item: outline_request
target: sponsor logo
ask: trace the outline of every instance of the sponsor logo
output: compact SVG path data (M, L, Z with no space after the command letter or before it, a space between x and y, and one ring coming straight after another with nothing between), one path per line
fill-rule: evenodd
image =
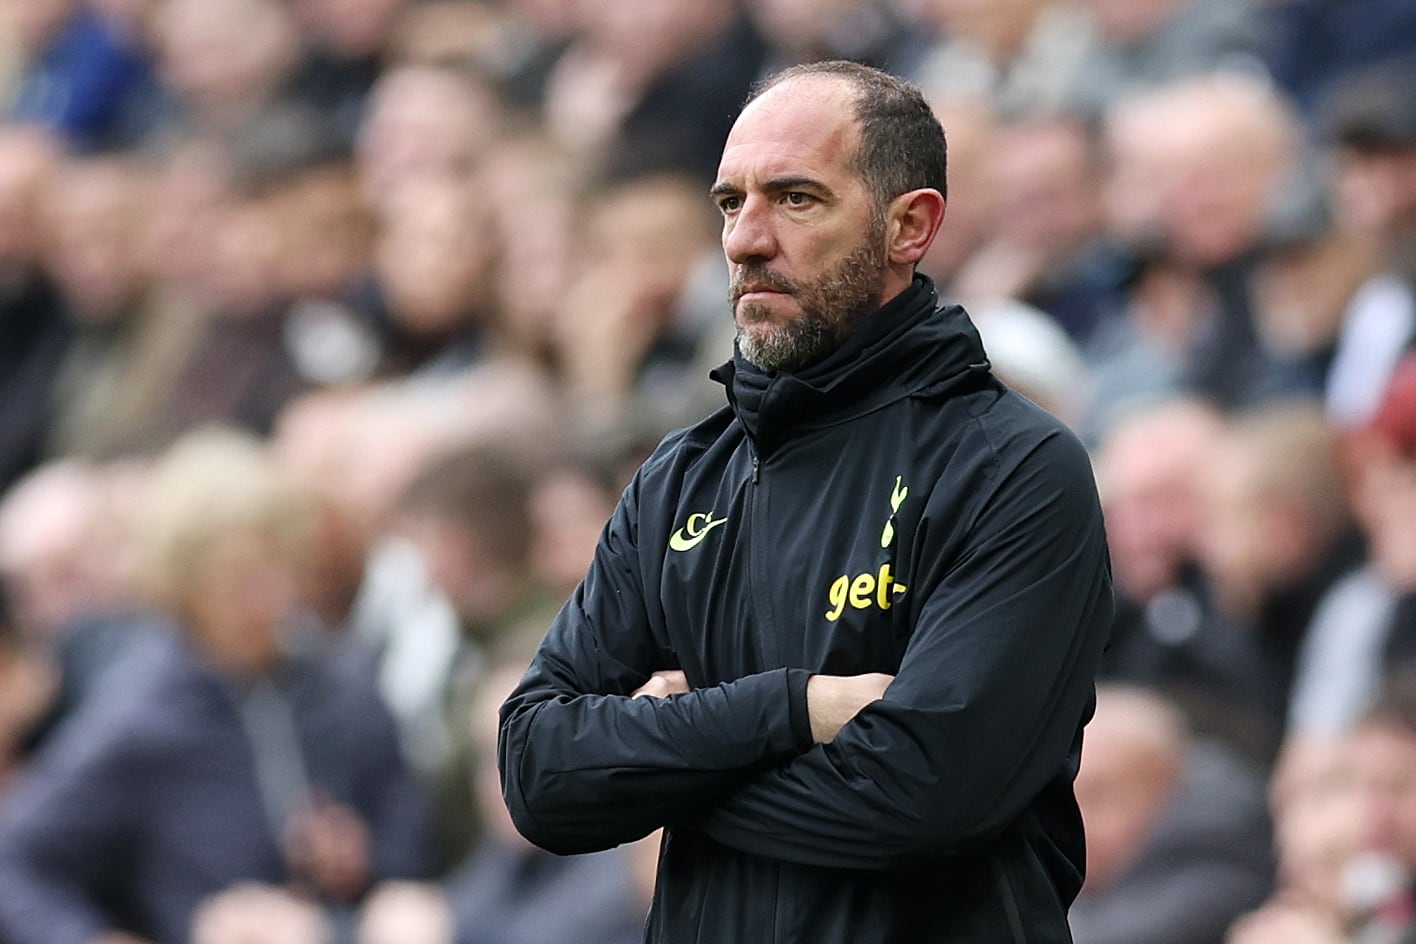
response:
M881 539L881 548L888 548L895 536L895 515L908 495L909 489L902 482L902 476L897 476L890 500L891 508L891 515L887 520L883 529Z
M890 565L886 563L882 565L876 573L867 572L856 575L841 575L833 581L828 590L829 609L825 613L826 620L833 622L839 620L847 606L853 609L866 609L877 606L882 610L889 610L895 597L903 595L907 590L906 586L896 581Z
M702 542L713 529L727 522L727 518L713 519L711 512L690 514L684 526L672 534L668 542L671 549L678 552L684 552L692 549Z
M857 574L843 574L832 581L827 591L828 607L824 615L828 621L834 622L840 619L847 607L859 610L877 607L882 610L890 610L896 597L907 593L907 587L897 581L890 564L885 562L877 571ZM891 512L881 532L880 548L889 548L896 538L896 514L908 496L909 488L903 484L903 476L897 476L889 498Z

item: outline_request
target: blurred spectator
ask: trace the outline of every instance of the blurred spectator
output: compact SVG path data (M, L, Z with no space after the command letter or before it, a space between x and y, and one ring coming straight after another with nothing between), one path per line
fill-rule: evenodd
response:
M1069 917L1076 944L1219 944L1231 920L1262 902L1272 884L1271 832L1261 774L1226 748L1190 736L1179 713L1158 696L1139 689L1103 685L1098 691L1095 715L1089 723L1075 791L1088 834L1088 875Z
M1361 848L1362 819L1356 786L1350 768L1349 744L1340 740L1302 740L1288 743L1274 776L1271 797L1279 862L1279 882L1272 897L1261 908L1236 922L1225 939L1226 944L1351 944L1347 932L1354 919L1349 883L1350 867Z
M154 104L156 89L137 20L109 3L105 8L79 0L5 0L0 19L9 30L0 30L17 48L10 53L18 58L22 70L7 109L9 117L54 129L78 150L91 150L115 146L132 146L150 121L145 112Z
M992 370L1001 380L1070 425L1077 426L1082 418L1082 409L1090 394L1090 376L1080 350L1049 315L1027 304L1009 299L970 302L969 311L983 340Z
M926 86L925 92L945 131L948 148L948 189L946 214L947 224L942 226L919 270L934 279L945 297L958 298L951 283L975 249L987 239L995 216L998 196L988 183L995 154L993 145L998 123L991 107L984 101L949 97Z
M753 80L761 71L767 51L763 41L731 0L661 0L649 6L630 6L614 0L588 0L580 6L580 30L549 78L545 107L547 126L556 139L613 178L670 170L686 171L706 187L713 180L722 145Z
M1105 512L1117 591L1135 604L1147 606L1167 592L1193 584L1202 524L1201 475L1209 463L1223 423L1220 413L1199 400L1173 399L1135 410L1109 429L1096 454L1098 483ZM1121 642L1113 639L1113 658Z
M1162 85L1216 70L1254 68L1264 47L1264 17L1261 5L1250 0L1149 0L1140 4L1126 0L1085 0L1080 4L1087 20L1086 54L1067 94L1069 107L1084 116L1099 116L1114 100L1149 86Z
M74 333L55 378L47 447L50 454L111 458L143 447L139 434L175 380L175 372L193 338L195 326L182 309L164 304L153 291L142 253L142 214L151 201L146 169L123 157L103 157L67 162L53 176L46 201L44 254Z
M304 898L280 888L254 883L241 883L203 901L195 913L190 940L192 944L323 944L330 940L333 930L331 922L318 906Z
M423 838L420 803L402 765L389 718L357 664L320 645L303 648L288 633L299 578L304 518L257 442L228 433L204 432L183 440L156 467L144 516L143 571L149 591L180 628L153 637L141 659L134 657L47 743L0 810L0 932L11 942L87 942L119 930L160 944L185 940L198 902L237 881L293 882L327 902L350 902L376 879L421 874Z
M71 459L40 466L14 486L0 503L0 579L10 590L12 626L28 648L59 670L59 688L42 721L30 731L29 746L37 745L96 690L102 680L135 651L148 635L151 614L135 597L135 522L145 471L141 466L126 464L96 467Z
M1335 433L1315 406L1299 402L1271 406L1237 417L1228 425L1210 456L1202 480L1203 511L1199 547L1201 561L1219 624L1243 639L1243 648L1259 660L1256 669L1227 698L1257 709L1276 735L1285 716L1298 654L1317 609L1337 579L1360 563L1338 460Z
M375 253L374 270L376 277L365 301L376 330L377 372L384 377L414 374L421 376L450 375L464 370L486 356L492 294L492 267L495 249L485 210L468 181L429 179L406 183L387 209Z
M492 91L468 72L446 67L407 65L383 71L371 91L356 144L360 176L368 203L380 212L394 203L399 188L413 183L448 180L465 185L500 136L501 109Z
M409 540L426 566L429 582L451 603L460 634L454 639L402 636L386 640L383 661L386 697L396 709L425 776L437 787L443 861L454 861L466 851L478 825L471 799L461 789L468 743L458 719L465 715L471 687L480 676L487 650L512 628L528 620L544 626L554 609L533 581L530 566L533 527L529 505L531 484L522 465L494 447L478 445L435 456L421 469L400 498L398 531ZM389 671L402 664L401 677L391 676ZM400 687L389 692L387 684L396 681Z
M1415 55L1351 74L1337 83L1323 104L1321 128L1335 149L1334 208L1339 229L1366 244L1377 269L1355 294L1344 323L1340 348L1330 374L1328 395L1330 411L1337 422L1358 426L1373 414L1397 358L1416 339L1416 109L1406 91L1416 80Z
M541 944L572 940L589 944L626 944L641 940L648 901L635 888L629 848L571 857L554 856L532 846L520 836L505 809L496 768L496 722L498 707L525 673L525 659L492 668L480 683L468 717L474 750L472 769L477 802L487 821L487 834L467 861L443 881L441 892L431 887L397 886L383 888L372 897L362 917L357 944ZM430 936L414 937L409 929L420 929Z
M1074 8L1041 0L916 0L917 16L936 41L917 66L912 78L939 94L988 101L1000 114L1012 117L1056 110L1065 105L1065 94L1086 55L1084 22Z
M763 73L770 73L794 64L830 59L850 59L900 74L914 71L927 46L920 30L910 28L890 0L761 0L747 6L748 15L772 51Z
M90 554L91 538L100 516L101 488L97 471L80 460L67 460L39 467L6 492L0 506L0 575L11 591L11 617L14 626L26 637L49 644L72 620L108 604L104 587L94 580L95 558Z
M26 759L26 743L34 730L49 709L57 689L58 676L44 648L22 638L13 623L4 583L0 581L0 798L4 793L12 776L21 769Z
M978 184L996 196L992 237L976 249L950 284L951 292L967 300L1002 296L1020 299L1048 313L1074 338L1085 342L1099 318L1119 305L1126 262L1104 237L1095 146L1087 129L1078 121L1058 117L1029 119L1003 125L990 139L989 176Z
M563 311L567 283L578 275L583 259L579 251L586 169L578 165L543 132L536 132L509 137L489 156L479 184L482 198L487 202L500 253L495 261L495 307L498 314L498 343L510 354L549 371L557 364L556 324L567 316ZM535 226L526 226L527 219L537 221Z
M263 192L237 189L232 168L219 163L213 168L191 168L192 173L216 178L177 182L172 186L217 187L216 192L164 193L164 197L197 201L196 210L211 229L202 233L202 243L189 259L177 259L184 282L164 303L181 306L181 311L166 317L196 319L191 338L165 372L166 383L132 437L149 451L163 448L183 433L207 423L231 423L261 434L269 432L282 405L307 386L288 343L284 318L289 300L280 279L283 249L280 217ZM162 221L174 227L173 238L184 230L180 221ZM163 212L180 210L181 201Z
M49 280L39 264L41 203L47 177L58 161L58 149L51 138L38 130L3 125L0 129L0 334L6 341L0 348L0 486L1 491L38 460L44 435L53 381L68 341L68 328Z
M550 599L568 599L589 568L600 534L613 511L619 496L627 482L602 459L582 460L566 459L540 472L529 495L533 532L530 561L534 574Z
M1360 811L1362 854L1348 866L1348 905L1357 924L1356 939L1407 942L1416 939L1416 825L1416 678L1406 671L1391 678L1382 695L1354 729L1351 738L1351 761Z
M411 0L296 0L293 9L307 48L294 82L295 94L332 118L345 140L352 143L363 112L366 98L385 63L385 47L400 14L411 5Z
M1254 384L1259 397L1305 396L1311 398L1325 397L1335 386L1334 366L1343 356L1344 328L1359 287L1371 276L1374 262L1369 247L1356 237L1333 227L1324 198L1310 187L1297 183L1277 206L1265 230L1258 259L1250 279L1249 299L1264 366L1264 377ZM1326 404L1329 416L1337 412L1330 398Z
M690 323L680 305L696 267L706 255L716 253L716 221L700 188L684 175L663 174L617 184L594 196L586 209L579 275L567 289L554 326L563 383L588 420L604 422L618 418L635 395L679 421L687 419L672 404L682 403L698 378L685 376L695 357L703 326Z
M1226 434L1224 418L1205 403L1184 399L1159 402L1125 417L1102 439L1097 455L1097 473L1112 554L1118 604L1111 644L1103 659L1101 676L1162 691L1180 704L1198 730L1221 731L1251 755L1265 755L1273 748L1281 697L1277 692L1255 705L1256 685L1269 671L1251 639L1216 621L1199 564L1207 513L1204 481Z
M1412 479L1416 454L1416 362L1408 358L1398 365L1388 392L1370 424L1345 439L1343 456L1354 515L1367 539L1367 565L1340 581L1318 609L1302 651L1289 711L1293 735L1306 738L1339 736L1349 730L1379 692L1381 678L1413 655L1412 615L1416 578L1416 479Z
M299 55L299 39L292 13L280 0L162 0L153 9L151 24L159 73L168 94L163 125L211 131L234 128L286 93Z

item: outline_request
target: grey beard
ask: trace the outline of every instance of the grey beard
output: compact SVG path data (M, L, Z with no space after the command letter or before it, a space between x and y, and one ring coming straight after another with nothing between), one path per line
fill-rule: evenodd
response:
M745 330L741 325L736 329L739 352L750 363L766 371L797 371L823 358L838 346L838 342L828 325L818 317L804 316L789 323L780 325L757 324L754 331Z
M784 324L773 324L767 312L754 310L755 306L748 305L737 319L738 350L747 361L766 371L798 371L828 356L858 329L873 310L873 301L881 290L886 267L883 245L885 226L883 216L873 216L866 237L832 270L814 282L800 283L774 276L762 266L744 266L738 273L729 295L730 305L736 306L744 283L756 280L778 290L793 292L803 310L800 316Z

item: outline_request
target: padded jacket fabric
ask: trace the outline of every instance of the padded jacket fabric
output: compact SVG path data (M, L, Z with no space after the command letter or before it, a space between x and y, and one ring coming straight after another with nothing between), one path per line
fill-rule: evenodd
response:
M582 584L554 621L523 682L503 706L499 755L508 807L524 835L549 850L570 853L610 847L667 826L646 939L656 942L968 942L1050 944L1069 941L1065 912L1084 875L1083 831L1071 788L1112 609L1109 563L1093 478L1084 448L1060 423L992 378L979 337L962 308L940 307L930 281L919 276L838 351L802 373L764 374L738 358L714 373L728 388L729 408L665 439L625 491ZM884 698L866 707L828 745L812 744L805 692L810 673L847 674L894 673ZM654 670L683 669L693 691L661 699L628 697Z

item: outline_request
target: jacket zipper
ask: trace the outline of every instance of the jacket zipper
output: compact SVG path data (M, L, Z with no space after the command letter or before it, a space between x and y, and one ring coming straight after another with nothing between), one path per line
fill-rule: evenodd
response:
M757 619L759 638L765 666L777 666L781 661L779 648L772 630L773 620L766 564L770 557L764 542L767 536L766 515L763 504L759 499L761 460L749 441L748 447L752 460L752 471L747 495L749 536L747 565L750 599ZM772 913L772 926L769 939L773 941L779 940L783 902L783 874L780 865L773 863L776 885Z
M760 481L761 462L755 451L749 444L749 450L752 456L752 474L748 496L749 514L748 569L751 599L758 624L758 634L764 661L764 668L781 665L780 649L773 630L774 618L770 594L770 583L766 572L767 562L771 559L765 507L760 494L764 488Z

